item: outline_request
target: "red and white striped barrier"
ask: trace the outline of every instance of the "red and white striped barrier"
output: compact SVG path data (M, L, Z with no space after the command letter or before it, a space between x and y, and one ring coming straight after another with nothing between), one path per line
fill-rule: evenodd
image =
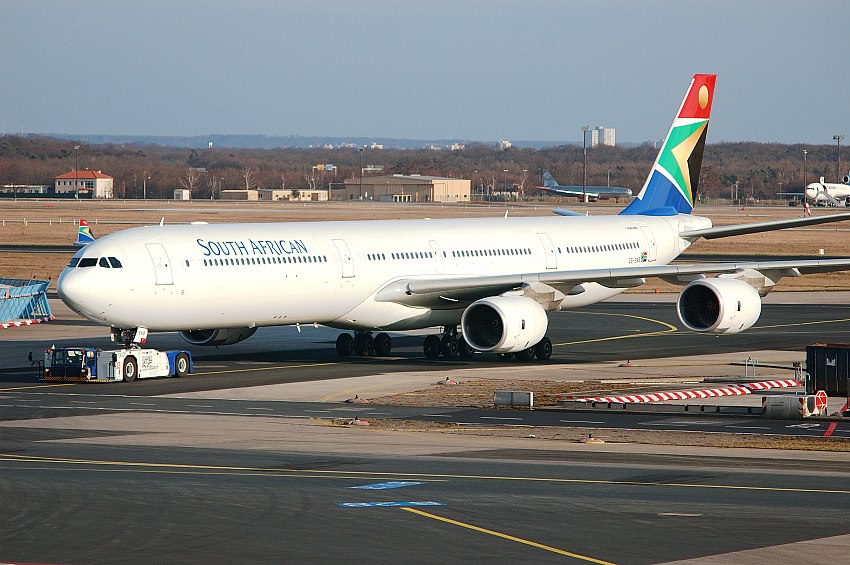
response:
M579 398L573 400L580 402L636 403L662 402L663 401L701 399L706 398L743 395L747 395L756 390L766 390L776 388L784 388L801 386L799 382L793 379L781 379L783 380L760 381L756 382L709 389L698 389L694 390L661 392L607 397Z
M5 328L28 326L30 325L48 322L53 320L56 318L52 315L47 317L31 319L17 320L6 322L0 323L0 327Z

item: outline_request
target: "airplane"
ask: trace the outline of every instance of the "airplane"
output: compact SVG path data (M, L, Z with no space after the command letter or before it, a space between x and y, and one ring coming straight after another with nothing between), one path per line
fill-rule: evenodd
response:
M836 206L850 206L850 175L843 176L843 183L826 183L824 177L821 177L819 182L809 184L805 190L805 196L817 205Z
M393 346L388 332L440 327L441 331L425 336L423 350L427 359L491 352L503 359L546 360L552 355L547 313L596 303L643 284L647 277L660 277L684 286L675 305L681 322L688 330L712 334L735 334L751 327L761 315L761 300L782 277L811 273L850 270L850 259L792 260L670 265L694 241L848 220L850 213L714 227L710 219L692 214L717 75L697 73L692 80L661 149L638 196L617 215L593 216L558 210L553 216L461 219L382 220L275 223L233 223L142 226L108 234L78 251L58 279L58 294L69 307L89 320L112 327L112 337L130 343L138 332L176 331L192 345L221 346L241 342L263 326L318 324L342 330L335 343L340 356L389 355Z
M535 187L538 190L544 191L563 196L582 198L586 195L589 200L629 198L633 196L631 189L619 187L599 186L587 186L586 188L581 186L567 186L559 185L547 169L542 171L543 185Z
M74 245L81 246L85 246L95 241L93 234L85 219L79 219L79 225L78 232L76 242L75 240Z

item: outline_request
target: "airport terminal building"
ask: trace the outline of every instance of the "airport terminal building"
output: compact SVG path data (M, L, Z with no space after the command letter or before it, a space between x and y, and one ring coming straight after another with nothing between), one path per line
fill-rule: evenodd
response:
M471 181L464 179L418 175L398 175L391 175L362 177L362 185L360 178L346 179L343 188L332 191L332 200L365 200L389 202L469 202L471 194Z

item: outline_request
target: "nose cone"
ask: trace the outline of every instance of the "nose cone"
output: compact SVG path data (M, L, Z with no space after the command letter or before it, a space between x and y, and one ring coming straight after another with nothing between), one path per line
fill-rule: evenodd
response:
M57 284L57 292L62 301L73 310L82 315L84 310L83 305L88 297L90 289L90 285L86 281L85 273L80 270L73 268L66 268L60 275Z

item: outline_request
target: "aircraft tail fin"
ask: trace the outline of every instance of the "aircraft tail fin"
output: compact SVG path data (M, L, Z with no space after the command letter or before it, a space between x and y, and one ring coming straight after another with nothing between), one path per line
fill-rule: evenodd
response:
M542 175L543 179L543 187L555 187L559 185L548 170L544 170Z
M79 227L77 235L77 240L75 241L75 245L83 246L96 241L89 226L85 219L79 219Z
M693 210L694 197L697 192L704 148L715 87L716 74L696 74L693 79L653 166L639 194L620 214L625 215L665 215L688 214Z

